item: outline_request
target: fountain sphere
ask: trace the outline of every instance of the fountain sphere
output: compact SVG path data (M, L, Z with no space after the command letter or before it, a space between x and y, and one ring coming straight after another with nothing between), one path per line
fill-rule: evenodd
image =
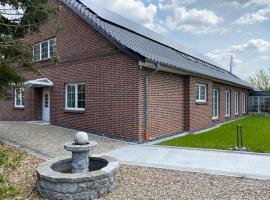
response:
M88 142L88 134L84 132L77 132L75 135L74 139L75 143L75 144L82 145L87 144Z

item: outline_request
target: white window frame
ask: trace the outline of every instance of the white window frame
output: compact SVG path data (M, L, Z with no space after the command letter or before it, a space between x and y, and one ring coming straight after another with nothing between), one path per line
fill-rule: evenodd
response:
M235 97L234 95L235 99L235 115L238 115L239 113L239 93L237 92L235 92Z
M242 96L242 113L245 114L246 112L246 93L243 93Z
M82 83L72 83L70 84L66 84L65 87L65 110L76 111L85 111L85 108L78 108L78 86L81 85L86 85ZM75 108L72 108L68 107L68 93L67 89L68 91L68 86L75 86Z
M229 91L225 91L225 117L229 117L231 114L231 92Z
M14 93L14 107L17 108L24 108L24 101L21 101L24 99L24 95L23 92L24 94L24 89L22 88L15 88ZM18 106L17 101L17 92L19 92L19 95L20 103Z
M43 41L39 43L34 44L33 47L33 61L36 62L44 60L51 59L53 56L53 54L51 54L50 49L50 42L53 41L54 43L54 48L56 45L56 38L50 38L50 39ZM42 58L42 44L47 42L48 44L48 57L46 58ZM37 45L39 46L39 59L35 60L35 52L34 50ZM54 50L55 52L55 49Z
M220 91L217 89L213 89L212 92L212 119L214 120L219 118L219 110L220 108L219 109L220 103L220 96L219 98L220 93L219 95ZM217 92L217 116L213 116L214 112L214 93Z
M196 84L196 102L203 103L207 102L207 85L203 84ZM201 99L201 87L205 87L205 99ZM199 99L197 99L197 86L199 86Z

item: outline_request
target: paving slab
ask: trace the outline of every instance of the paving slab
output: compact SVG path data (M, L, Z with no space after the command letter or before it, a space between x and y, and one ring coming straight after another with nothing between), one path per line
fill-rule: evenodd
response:
M148 145L131 145L107 152L103 155L111 156L117 158L121 163L160 168L178 170L197 172L231 176L235 176L259 179L266 180L270 180L270 156L268 155L240 153L221 151L201 150L172 147L168 147Z
M74 135L77 131L60 127L49 125L45 123L16 122L8 122L0 121L0 137L4 140L25 146L25 147L42 153L53 157L60 156L70 155L70 153L64 149L64 143L67 142L73 141ZM128 145L128 143L112 139L106 137L89 134L89 140L96 141L98 144L93 153L99 153L106 152L110 150Z

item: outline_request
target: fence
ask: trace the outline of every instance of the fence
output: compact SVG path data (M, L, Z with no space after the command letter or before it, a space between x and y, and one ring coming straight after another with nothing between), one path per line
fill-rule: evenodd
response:
M249 96L248 107L249 114L250 113L255 113L270 114L270 96Z

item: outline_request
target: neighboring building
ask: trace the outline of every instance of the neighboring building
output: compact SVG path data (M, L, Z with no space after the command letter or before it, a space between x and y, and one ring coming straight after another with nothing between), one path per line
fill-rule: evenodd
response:
M193 131L210 127L215 123L239 117L247 113L247 94L251 88L249 84L227 71L219 67L209 59L199 54L167 40L161 36L139 25L103 9L91 5L87 7L78 1L72 0L59 1L62 6L58 19L63 26L65 31L55 36L54 31L54 22L50 21L41 27L40 33L28 36L25 40L33 45L33 57L40 72L41 77L29 76L25 89L14 89L14 101L1 102L0 120L41 120L50 121L52 124L128 140L142 142L149 136L153 139L187 131ZM60 62L56 65L50 60L56 53L60 58Z
M255 91L250 92L248 102L248 111L249 113L266 114L270 114L270 92L259 91L253 90Z

